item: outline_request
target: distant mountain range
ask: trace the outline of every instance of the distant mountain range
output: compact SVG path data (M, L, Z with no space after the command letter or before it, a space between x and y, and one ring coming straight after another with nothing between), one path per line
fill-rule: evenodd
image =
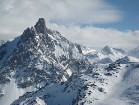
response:
M11 41L6 42L0 46L0 105L139 105L139 78L139 47L136 48L129 52L125 52L124 50L107 46L99 50L91 49L80 45L76 43L71 42L64 37L57 31L47 28L44 19L40 18L36 24L33 27L25 29L22 35L18 37Z

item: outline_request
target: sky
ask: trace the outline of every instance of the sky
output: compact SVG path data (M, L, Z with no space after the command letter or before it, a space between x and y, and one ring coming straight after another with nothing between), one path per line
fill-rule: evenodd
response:
M111 5L115 6L117 10L122 11L122 14L123 18L118 22L114 24L111 24L103 25L103 27L111 27L121 30L138 30L139 28L139 20L138 22L139 16L139 0L105 0L110 3L111 3Z
M139 16L139 0L35 0L37 1L31 0L0 0L0 39L12 39L16 37L21 35L26 28L29 27L33 26L37 22L38 18L45 18L47 27L50 28L54 29L60 32L63 36L67 38L71 41L74 42L93 48L100 48L105 46L106 45L110 45L108 46L122 48L128 50L134 48L139 45L139 20L138 22Z

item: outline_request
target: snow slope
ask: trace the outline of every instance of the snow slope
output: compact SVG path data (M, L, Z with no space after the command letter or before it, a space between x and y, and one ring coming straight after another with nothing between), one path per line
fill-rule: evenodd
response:
M138 92L138 88L137 86L139 82L138 78L139 70L139 62L135 63L120 64L115 62L111 64L100 65L100 64L94 67L91 66L87 71L83 72L79 75L80 74L72 75L71 77L68 81L62 84L56 84L49 87L45 87L41 89L36 92L27 94L21 97L12 104L13 105L17 105L21 103L27 103L30 105L34 105L29 102L36 102L37 97L40 97L43 101L49 105L76 105L76 104L81 105L118 105L116 104L123 105L132 105L134 101L134 104L138 105L138 97L139 99Z
M139 76L139 63L135 64L131 64L126 71L123 75L121 80L114 88L113 86L113 90L110 95L100 102L99 105L138 105L139 103L139 93L138 95L139 90L138 86L139 82L138 78Z
M16 84L14 79L12 79L9 84L3 85L0 86L0 88L4 94L4 96L0 97L0 105L10 105L13 101L14 100L18 99L18 98L27 92L34 91L35 89L31 87L25 89L19 88L17 86L17 84Z

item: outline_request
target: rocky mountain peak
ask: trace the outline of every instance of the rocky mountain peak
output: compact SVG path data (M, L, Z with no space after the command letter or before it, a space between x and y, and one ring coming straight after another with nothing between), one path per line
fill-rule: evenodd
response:
M106 45L103 49L106 50L110 50L110 47Z
M42 87L47 84L55 83L59 83L64 81L68 79L70 75L69 75L67 70L69 69L74 72L75 70L75 72L79 70L79 68L82 68L82 65L80 65L80 62L86 64L86 60L82 55L82 51L80 45L71 42L65 38L61 36L61 34L57 31L46 28L45 24L45 20L41 17L36 24L35 26L26 29L21 36L19 36L18 40L14 40L4 45L6 46L4 49L0 47L0 59L6 58L1 62L0 69L1 67L0 73L0 77L2 77L0 83L9 83L12 78L15 78L17 83L18 87L23 88L34 86L35 88L39 88ZM73 70L73 65L76 65L77 69L75 67ZM74 64L78 61L78 65ZM12 50L11 46L13 46ZM3 68L8 67L5 69ZM5 76L8 75L10 76Z
M41 33L45 34L45 35L49 33L50 33L49 30L48 28L47 30L45 23L45 19L43 18L39 18L37 23L33 26L30 28L29 27L25 30L24 31L21 37L22 40L25 40L29 38L30 37L36 36L40 34Z
M44 33L46 29L45 20L44 18L39 18L39 19L35 26L34 26L38 34L39 33Z

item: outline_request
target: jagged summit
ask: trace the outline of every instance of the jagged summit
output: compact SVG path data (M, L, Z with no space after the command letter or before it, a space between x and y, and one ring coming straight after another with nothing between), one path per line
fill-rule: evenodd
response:
M23 36L27 37L39 34L40 33L47 33L48 28L47 30L45 23L45 19L43 18L39 18L38 22L33 26L30 28L29 27L24 31L22 36L25 37Z
M70 78L70 77L73 72L78 72L88 68L89 62L83 57L82 53L81 46L77 44L71 42L65 38L57 31L49 29L45 26L45 20L41 17L36 24L36 25L30 28L28 28L24 31L22 35L16 38L12 41L8 43L6 43L2 46L0 48L0 95L3 95L2 99L1 96L0 99L0 105L10 105L10 103L16 99L20 96L22 96L26 91L27 93L26 88L32 88L31 92L35 89L38 89L47 85L64 82L65 81ZM11 89L12 93L17 93L16 90L22 90L26 90L18 94L17 97L9 96L11 100L5 100L10 92L4 91L2 91L6 89L4 86L1 90L1 86L5 85L6 83L8 87L18 87L15 91Z
M39 36L43 34L44 35L53 34L53 31L52 30L47 28L45 23L45 19L43 18L39 18L36 24L30 28L29 27L25 30L24 31L22 35L21 36L21 40L24 41L28 39L28 38L32 38L39 35Z
M45 19L43 18L39 18L39 19L35 26L34 25L35 28L38 33L44 33L46 29Z
M79 59L82 59L82 57L80 45L71 42L66 39L66 38L62 37L60 33L56 31L46 28L45 24L45 20L42 18L40 18L34 27L28 28L24 31L22 35L8 44L6 44L4 48L0 48L0 59L1 63L0 68L0 77L4 76L3 77L0 82L4 84L10 82L11 78L13 78L13 77L17 79L17 85L20 87L28 87L33 85L38 86L37 82L41 84L41 86L47 84L54 82L60 82L65 80L63 79L68 79L69 77L68 75L64 75L68 72L66 70L70 67L69 62L80 61ZM12 48L11 46L13 42L14 46ZM8 72L9 72L9 76L6 76ZM18 71L19 69L17 68L23 68ZM26 82L30 83L26 85ZM26 81L26 78L30 78L28 79ZM44 74L42 76L41 72L42 73ZM12 75L12 71L14 72ZM38 73L36 72L40 72L40 74ZM22 72L27 71L24 73ZM53 80L52 81L52 82L49 81ZM29 79L32 78L31 80Z
M38 24L42 25L45 25L45 19L43 18L39 18L37 24L35 25L40 25Z

